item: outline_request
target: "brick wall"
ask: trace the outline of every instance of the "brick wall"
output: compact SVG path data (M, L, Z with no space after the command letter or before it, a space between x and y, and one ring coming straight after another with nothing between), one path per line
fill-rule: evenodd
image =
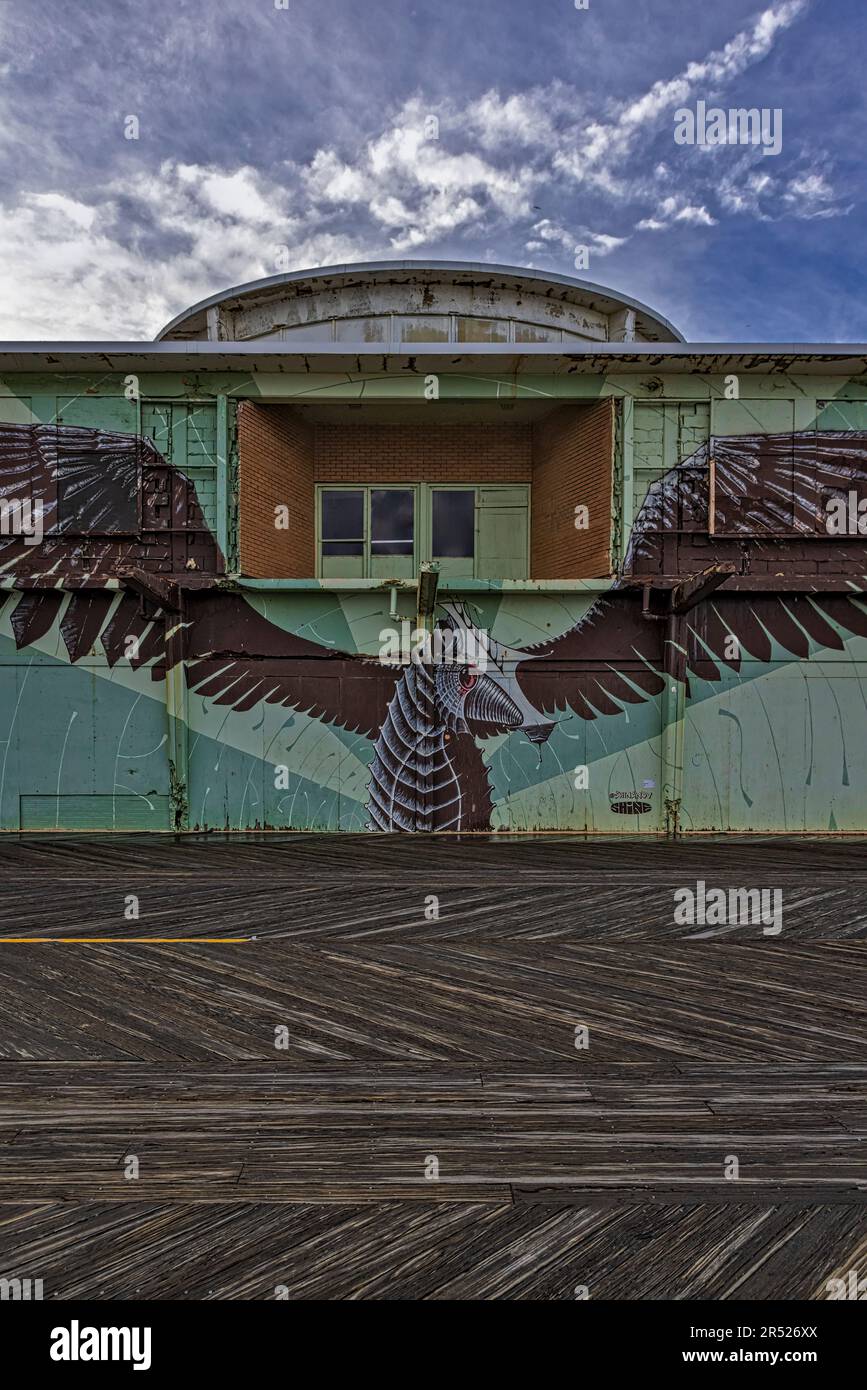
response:
M477 482L530 483L532 478L531 427L528 423L507 421L438 423L431 419L412 424L319 423L315 431L315 479L316 483Z
M556 410L534 428L531 539L531 578L539 579L606 577L610 572L610 543L612 516L613 402L609 398L590 406L565 406ZM579 531L575 526L575 507L579 504L589 507L589 529Z
M240 496L239 510L241 571L253 577L303 577L315 575L315 484L415 483L532 483L531 577L536 578L602 577L610 572L613 405L608 400L589 406L562 406L537 425L516 421L385 423L321 422L312 427L292 407L264 406L244 401L239 410ZM574 527L574 508L579 502L590 507L590 530L580 531ZM274 507L281 504L289 506L290 528L284 532L274 528Z
M309 424L290 407L258 405L247 400L240 405L238 414L239 472L239 536L241 573L253 577L276 578L301 578L315 575L315 499L313 469L313 432ZM285 531L275 528L275 507L282 505L289 508L289 526Z

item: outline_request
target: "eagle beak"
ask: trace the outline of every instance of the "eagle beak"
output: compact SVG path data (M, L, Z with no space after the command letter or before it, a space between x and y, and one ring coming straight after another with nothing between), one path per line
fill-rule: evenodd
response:
M553 722L542 722L523 727L522 731L529 741L538 748L538 762L541 767L543 755L543 747L555 726Z

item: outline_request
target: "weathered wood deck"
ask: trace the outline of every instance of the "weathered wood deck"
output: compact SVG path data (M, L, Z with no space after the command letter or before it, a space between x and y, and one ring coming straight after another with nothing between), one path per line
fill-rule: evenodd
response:
M867 974L867 843L839 840L664 843L355 839L271 836L254 839L41 838L0 840L0 1127L0 1276L43 1277L47 1297L272 1297L280 1284L294 1297L571 1297L584 1284L595 1298L824 1297L827 1279L853 1268L867 1274ZM689 928L673 924L673 889L703 878L708 884L782 888L784 931L766 938L759 926ZM138 920L123 917L129 894L139 897ZM578 1025L589 1027L590 1048L575 1049ZM430 894L439 897L439 920L424 917ZM126 1156L138 1157L139 1178L125 1177ZM724 1177L728 1156L738 1157L740 1177Z

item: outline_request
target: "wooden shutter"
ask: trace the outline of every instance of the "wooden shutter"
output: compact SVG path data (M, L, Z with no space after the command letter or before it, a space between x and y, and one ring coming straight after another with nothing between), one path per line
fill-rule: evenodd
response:
M528 573L527 488L519 486L513 488L480 486L477 490L476 509L476 577L488 579L527 579Z

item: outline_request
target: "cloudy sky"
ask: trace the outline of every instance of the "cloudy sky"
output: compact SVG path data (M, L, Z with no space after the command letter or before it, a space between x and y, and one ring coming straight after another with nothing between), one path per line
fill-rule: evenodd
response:
M573 0L0 0L0 339L147 339L182 308L217 290L279 271L371 259L461 259L533 266L612 285L658 308L694 340L867 341L864 227L866 0L591 0L584 10ZM710 106L781 109L782 150L774 156L753 145L689 146L674 142L675 110L702 101ZM574 269L581 246L589 249L588 269Z

